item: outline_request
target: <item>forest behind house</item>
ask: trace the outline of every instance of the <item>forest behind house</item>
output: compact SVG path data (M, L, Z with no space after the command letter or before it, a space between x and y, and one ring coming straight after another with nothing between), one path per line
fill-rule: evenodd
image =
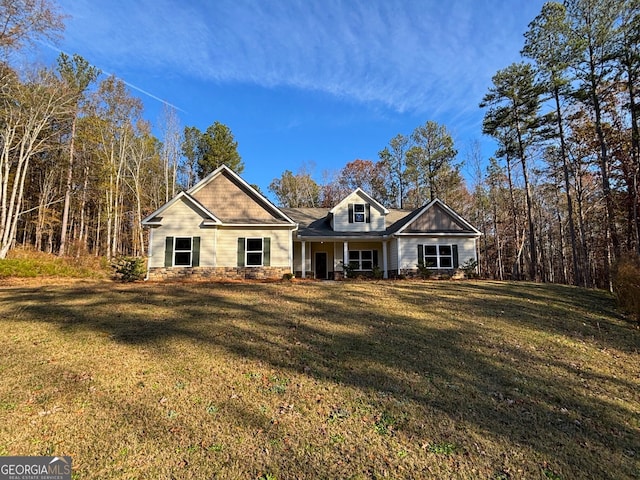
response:
M484 110L483 134L491 136L499 147L492 158L483 158L478 142L460 152L446 126L430 120L389 140L381 139L378 159L353 159L338 172L322 171L322 181L315 180L313 168L303 165L298 172L285 171L271 182L269 190L279 205L289 207L330 206L358 186L389 207L413 209L437 197L448 204L483 232L479 242L479 274L486 278L542 281L609 288L615 266L640 254L639 186L640 144L638 93L640 86L640 0L568 0L563 3L547 2L523 34L522 61L497 71L479 107ZM63 34L65 16L52 1L1 0L0 15L4 28L0 33L0 141L0 260L19 247L65 256L145 256L147 235L140 220L223 163L242 174L244 166L231 130L218 120L204 131L192 126L182 126L176 110L168 107L155 126L145 119L143 105L118 77L104 75L81 56L60 54L55 65L24 67L23 52L41 40L53 41Z

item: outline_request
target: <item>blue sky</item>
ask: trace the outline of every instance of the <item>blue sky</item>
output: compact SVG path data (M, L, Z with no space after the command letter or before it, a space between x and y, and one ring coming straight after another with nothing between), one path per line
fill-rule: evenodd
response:
M266 192L269 183L286 169L296 172L304 165L321 182L324 172L335 172L356 158L378 160L378 154L398 132L407 135L430 119L448 127L463 161L473 141L480 141L485 158L493 153L493 143L480 132L484 112L477 106L491 84L491 76L519 58L527 25L540 11L544 0L343 0L188 0L58 0L61 10L68 15L64 37L56 47L69 54L78 53L99 68L126 81L145 104L145 118L157 125L162 109L161 99L176 107L183 126L198 126L202 131L217 120L229 126L235 136L245 167L243 177ZM42 60L50 64L58 53L52 48L42 47Z

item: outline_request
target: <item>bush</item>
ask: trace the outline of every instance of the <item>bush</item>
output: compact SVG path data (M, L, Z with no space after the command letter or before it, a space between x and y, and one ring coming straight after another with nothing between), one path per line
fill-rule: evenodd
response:
M640 324L640 258L633 256L618 262L613 271L613 287L618 305L624 312L630 315Z
M477 260L469 259L460 266L460 268L464 273L466 278L477 278L478 274L477 273L477 268L478 264Z
M131 282L141 280L145 277L146 272L144 259L140 257L122 257L117 260L113 266L117 278L124 282Z
M373 268L372 275L373 273L373 278L377 280L382 279L383 279L384 275L384 271L377 265L376 264Z
M341 265L344 273L344 277L347 278L354 278L355 276L355 270L356 268L354 264L348 263L340 262Z
M432 274L432 270L427 267L423 264L418 264L417 266L419 275L422 279L426 280L430 278Z

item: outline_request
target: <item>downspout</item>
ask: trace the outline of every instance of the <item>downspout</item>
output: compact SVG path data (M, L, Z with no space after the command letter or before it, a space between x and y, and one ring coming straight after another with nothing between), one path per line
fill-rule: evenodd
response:
M291 230L290 231L290 240L289 257L290 273L294 275L295 275L294 254L294 242L293 235L294 237L294 232L297 232L299 228L299 224L295 224L295 227Z

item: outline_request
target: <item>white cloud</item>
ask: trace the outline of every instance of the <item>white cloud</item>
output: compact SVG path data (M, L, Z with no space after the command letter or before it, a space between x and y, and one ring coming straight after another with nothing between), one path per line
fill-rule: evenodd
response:
M178 75L207 81L248 83L268 87L285 86L328 93L358 102L381 105L398 112L458 112L476 108L493 72L514 60L521 45L523 21L517 14L524 16L524 26L539 10L538 2L502 0L407 1L307 0L276 1L228 0L185 2L166 0L112 0L108 3L89 0L65 0L62 7L72 15L66 35L67 50L77 51L96 63L112 70L137 68L158 75ZM521 12L526 4L529 12ZM519 11L509 13L515 6Z

